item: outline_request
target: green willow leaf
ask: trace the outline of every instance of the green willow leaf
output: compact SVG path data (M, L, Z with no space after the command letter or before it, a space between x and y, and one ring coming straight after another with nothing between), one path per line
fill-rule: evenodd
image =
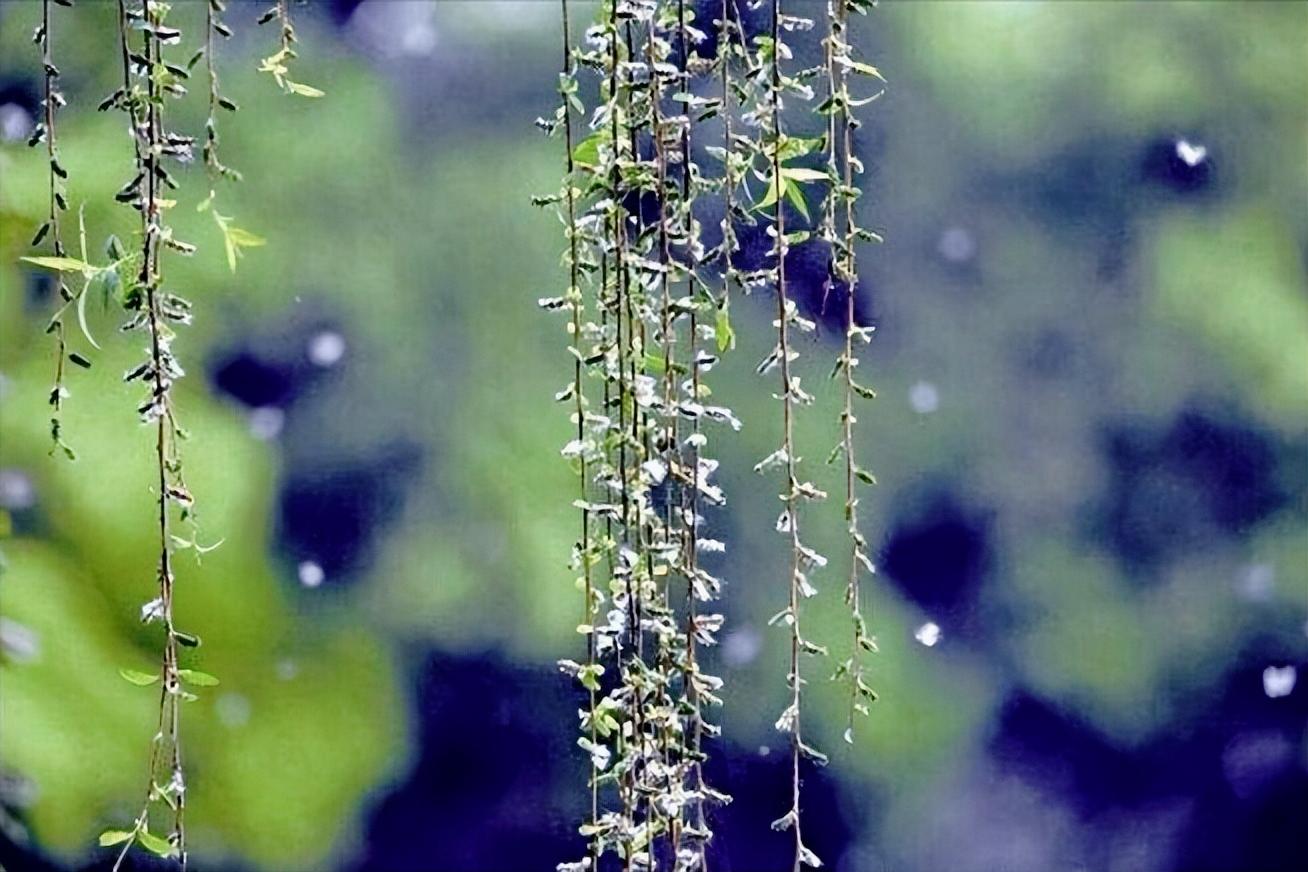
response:
M788 178L785 181L785 193L786 197L803 216L806 221L810 219L810 216L805 198L800 187L792 182ZM783 173L787 172L783 168Z
M302 83L296 82L286 79L285 81L287 88L290 93L312 98L320 98L325 96L325 92L317 88Z
M39 266L62 272L74 272L86 274L95 270L92 265L80 259L65 257L24 257L19 260Z
M718 352L722 353L735 347L735 334L730 322L728 310L724 307L717 310L715 328Z
M76 310L79 327L87 340L94 348L99 349L101 348L92 335L87 324L86 309L86 302L89 295L88 291L89 285L78 294Z
M108 830L99 834L98 843L101 847L108 847L126 842L133 839L135 834L131 831L117 830Z
M170 858L176 854L176 847L166 839L143 830L137 833L136 839L143 847L162 858Z
M132 684L143 687L151 685L158 681L160 677L158 674L153 674L131 669L121 668L119 671L120 676Z
M829 181L829 175L825 172L813 169L800 167L781 167L781 175L786 178L801 182L812 181Z
M601 144L607 139L606 132L599 131L582 140L574 149L572 157L574 164L585 167L593 167L599 164L599 152Z
M180 669L177 674L183 681L196 686L215 686L219 684L219 679L212 675L201 671L188 669Z

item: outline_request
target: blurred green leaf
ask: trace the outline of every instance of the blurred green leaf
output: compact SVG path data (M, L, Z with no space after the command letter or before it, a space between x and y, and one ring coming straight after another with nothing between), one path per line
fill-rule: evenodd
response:
M325 92L317 88L301 83L292 81L288 79L286 82L286 86L291 93L312 98L319 98L324 96Z

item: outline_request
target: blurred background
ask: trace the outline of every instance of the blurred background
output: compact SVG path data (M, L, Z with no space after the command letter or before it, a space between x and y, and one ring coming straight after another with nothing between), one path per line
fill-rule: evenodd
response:
M868 168L862 217L888 240L861 253L860 318L878 327L863 370L880 395L860 416L860 452L881 482L863 497L866 531L880 554L866 604L881 650L870 665L881 699L846 747L843 695L814 674L815 738L833 764L806 777L806 837L833 870L1217 872L1308 868L1308 3L908 2L884 4L855 30L857 46L890 80L856 142ZM302 43L297 77L327 92L321 101L287 97L254 69L277 35L252 23L266 3L232 3L222 79L243 111L222 118L222 155L247 181L218 188L217 210L269 241L228 272L215 224L192 208L208 191L201 166L186 169L175 223L202 253L168 261L169 282L196 302L197 318L176 346L190 374L177 389L205 542L226 540L200 564L179 563L178 620L206 640L189 663L223 678L185 713L194 869L487 872L546 869L579 853L586 760L573 741L579 697L553 661L577 655L579 602L566 563L574 526L572 474L558 453L570 426L551 396L571 375L561 324L534 305L561 288L562 226L528 199L557 187L562 149L531 124L554 109L559 45L556 2L327 0L294 8ZM153 592L151 446L134 413L138 390L118 378L140 352L112 312L89 306L95 367L71 370L65 428L79 461L47 457L52 281L20 263L48 196L44 153L26 148L41 90L34 0L0 1L0 517L6 530L0 586L0 864L11 870L108 868L95 836L135 814L156 700L115 673L156 663L157 637L136 619ZM771 727L784 701L784 634L764 626L785 596L772 484L749 470L777 441L777 408L752 368L770 347L771 301L759 294L734 307L739 347L713 375L714 392L745 421L718 473L730 499L707 523L730 547L720 565L729 624L712 664L729 682L711 776L737 800L717 816L714 869L765 872L789 868L787 838L766 826L786 805L785 741ZM60 146L95 251L110 231L130 240L136 216L112 201L132 162L120 118L92 111L117 83L112 3L80 0L75 14L56 8L56 55L71 106L61 115ZM800 348L804 382L822 386L797 431L816 472L836 434L836 386L824 380L840 344L839 322L820 310L821 257L799 249L789 270L802 303L824 326ZM817 640L844 646L839 501L808 512L816 546L833 557L811 611ZM186 32L200 33L201 5L179 2ZM817 52L817 32L800 36L798 64ZM193 105L176 116L197 132L204 120ZM576 32L596 7L575 3Z

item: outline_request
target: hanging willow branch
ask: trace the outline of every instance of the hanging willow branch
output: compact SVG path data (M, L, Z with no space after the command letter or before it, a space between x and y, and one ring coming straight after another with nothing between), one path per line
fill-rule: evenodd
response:
M706 456L705 420L740 425L726 407L707 405L705 377L717 359L701 342L714 342L719 355L735 345L729 312L732 289L770 288L776 295L776 343L758 372L780 371L781 446L756 465L756 471L784 470L783 510L776 527L790 542L787 606L771 621L787 626L789 637L788 703L775 724L791 741L791 809L773 827L794 832L794 869L821 865L801 834L801 761L827 761L803 736L803 658L828 653L801 633L802 603L817 592L808 575L828 562L800 538L801 505L826 495L802 476L795 438L795 413L812 402L796 371L795 335L816 330L798 311L787 281L787 251L815 234L808 227L787 228L787 207L808 221L808 195L822 191L821 237L831 250L830 284L846 288L847 336L837 369L846 375L841 445L846 458L846 505L855 567L847 590L858 649L873 649L859 609L858 567L871 565L858 528L853 481L871 477L855 461L853 396L871 392L853 380L853 342L871 334L855 322L855 242L875 236L855 225L853 176L861 169L853 152L848 73L877 71L853 59L846 35L848 11L865 11L871 0L829 0L825 65L788 74L782 66L793 56L782 35L812 28L812 21L783 13L780 0L771 0L771 32L747 45L735 0L720 0L716 57L705 61L694 48L705 39L685 0L607 0L582 49L568 50L568 6L563 4L565 50L558 111L539 126L564 136L566 176L559 193L535 201L556 206L567 233L568 292L540 304L569 313L573 379L556 397L572 403L573 436L563 451L580 474L581 539L573 550L578 586L585 595L586 662L559 662L588 692L578 743L590 756L590 815L580 831L589 841L584 859L559 865L561 872L594 870L610 850L624 869L706 870L710 827L704 801L728 799L704 784L702 738L718 732L705 718L704 705L718 704L722 680L701 671L699 650L714 643L724 618L699 607L718 598L721 583L700 566L699 553L723 551L723 544L701 534L701 504L722 504L723 492L707 481L718 464ZM785 133L784 100L808 101L825 66L827 136L809 139ZM723 145L704 149L724 164L720 177L703 177L694 159L695 125L721 114ZM737 226L761 223L773 244L763 267L739 268ZM713 252L704 251L696 202L705 190L722 193L722 241ZM594 75L600 94L586 138L575 142L571 114L586 112L579 98L582 71ZM854 711L872 697L856 652L836 670L851 677ZM602 380L603 410L589 411L585 380ZM721 293L716 296L701 271L711 262L721 277ZM809 155L826 157L823 170L796 164ZM700 77L710 78L719 96L702 97ZM762 194L751 194L753 178L763 183ZM586 320L590 298L599 321Z
M649 785L665 802L650 804L657 831L668 834L674 852L679 849L683 801L675 762L685 758L682 726L675 710L672 694L672 665L685 649L685 639L675 621L669 597L671 580L680 570L684 557L682 513L675 510L670 492L675 483L678 425L677 369L676 352L678 311L674 309L671 293L674 268L671 248L677 220L669 189L669 164L682 157L674 152L680 139L676 120L667 117L662 104L667 78L677 73L667 62L670 46L659 30L661 22L655 17L648 28L645 52L650 78L651 139L654 154L655 192L658 206L656 251L657 315L656 335L661 352L662 386L661 405L655 411L656 424L651 431L656 455L648 464L652 486L663 490L656 523L651 523L652 543L658 558L653 574L663 580L652 592L651 621L656 649L652 673L655 691L653 708L661 757L649 763L652 775Z
M124 374L124 381L143 381L148 394L137 410L142 422L154 428L158 546L156 573L158 595L141 608L142 622L162 624L164 639L160 669L154 674L122 669L124 679L142 686L161 684L157 730L151 740L145 798L130 830L111 830L100 836L101 846L123 845L113 868L119 870L133 844L162 857L176 859L184 870L187 860L185 821L186 789L180 734L181 702L197 698L182 685L206 686L218 683L211 675L180 667L179 648L198 645L199 639L176 628L174 613L174 547L196 544L173 535L173 512L182 523L193 520L194 501L186 485L178 442L186 436L179 426L172 394L173 385L184 373L172 350L173 326L191 322L191 303L163 287L163 249L190 255L195 247L176 238L163 215L173 204L165 190L178 187L163 160L190 161L195 140L165 128L166 101L186 94L181 84L188 71L165 60L163 46L179 44L183 33L167 23L169 6L156 0L145 0L142 8L130 8L121 0L118 4L120 49L124 65L124 84L102 106L117 106L129 116L136 174L118 195L141 214L140 264L133 283L124 290L122 303L132 316L122 327L125 332L144 331L148 339L145 360ZM151 811L162 812L168 821L166 830L151 830ZM134 50L129 37L133 29L141 32L140 50Z
M53 445L72 458L74 452L62 441L59 414L66 391L64 384L65 360L86 368L92 363L80 354L67 350L65 316L75 304L80 327L90 345L99 347L86 326L85 305L90 287L96 282L129 313L121 332L146 335L145 358L124 374L124 382L142 382L147 394L137 414L153 430L157 544L156 573L157 595L141 607L141 622L162 625L164 637L158 672L120 669L123 679L140 686L160 685L157 729L151 740L146 795L130 829L102 832L101 846L122 846L113 868L118 871L135 844L162 858L187 863L185 820L186 792L180 725L182 703L198 698L186 688L216 685L216 677L180 666L181 649L198 647L199 638L178 628L174 620L175 555L186 548L198 557L218 546L199 544L194 501L185 481L180 444L188 436L180 426L172 389L184 373L172 348L176 327L191 324L192 303L165 286L163 252L191 255L196 247L177 238L164 216L177 202L168 195L179 186L165 162L191 163L196 139L165 127L166 105L187 93L183 83L203 56L207 59L208 115L203 153L211 185L219 178L239 179L241 175L218 158L217 108L235 112L236 104L220 93L212 35L232 36L221 18L225 0L206 0L204 43L185 66L165 58L165 47L180 44L183 33L168 22L171 5L161 0L141 0L139 6L116 0L117 36L122 82L98 107L100 111L118 110L126 114L132 147L133 176L114 196L140 214L140 239L130 250L111 234L106 241L104 265L93 264L87 250L85 221L79 216L80 259L67 256L61 214L67 211L66 172L60 160L56 134L56 112L66 103L56 84L60 74L54 63L51 5L71 6L71 0L42 0L41 21L32 38L40 45L45 78L44 117L33 134L31 146L45 141L50 170L50 209L31 244L36 247L49 236L54 256L21 258L57 274L60 303L48 329L57 339L56 380L51 396ZM263 244L263 240L237 227L215 210L213 215L223 233L228 264L233 270L242 248ZM294 33L284 1L274 8L283 19L282 49L273 66L293 56ZM321 97L321 91L285 79L285 66L268 70L292 93ZM70 291L64 274L82 276L81 291ZM212 207L213 190L199 209ZM188 536L178 535L178 525L185 525ZM160 815L167 818L166 828L158 827Z
M599 816L599 778L603 756L599 752L600 721L597 704L600 677L605 669L597 661L593 627L601 597L595 590L591 571L597 559L591 537L590 511L587 506L589 474L586 440L588 430L586 416L588 407L583 379L583 355L580 350L584 335L585 303L580 281L582 268L579 251L580 230L577 226L576 202L579 191L574 184L575 163L573 153L574 144L571 114L575 103L580 108L575 65L572 57L570 27L567 0L561 0L563 47L559 89L561 100L555 120L561 120L564 133L566 173L564 181L568 247L565 258L569 273L569 284L565 299L572 312L570 327L574 371L572 384L563 393L573 399L576 439L573 445L579 473L579 507L581 538L574 552L573 567L581 572L580 582L584 598L583 620L579 626L586 637L586 664L576 671L587 691L588 707L582 717L585 733L583 748L590 752L590 812L587 826L596 828ZM597 865L602 848L597 839L591 839L590 858Z
M232 217L219 212L215 206L217 184L221 180L242 181L242 174L221 161L218 154L220 141L217 118L219 108L233 113L239 110L238 104L221 94L213 36L217 34L226 39L233 33L220 18L227 8L224 0L206 0L205 42L203 46L190 60L187 68L193 68L203 54L206 63L208 100L203 157L210 187L209 194L197 207L197 211L211 213L223 239L225 255L230 270L234 272L246 248L263 246L266 241L261 237L235 225Z
M211 186L216 179L223 178L239 181L242 177L240 172L222 163L218 155L219 139L217 118L219 109L235 112L238 108L237 104L221 94L213 36L217 34L228 40L233 33L220 18L227 8L224 0L206 0L205 11L205 38L203 47L191 58L188 67L193 68L203 54L206 65L207 83L207 117L205 127L205 142L202 150L204 162Z
M653 16L652 2L614 0L611 21L610 131L614 142L609 209L618 268L617 318L619 355L619 465L616 485L621 494L623 541L618 553L616 601L625 607L625 624L613 627L619 632L619 683L609 695L624 718L615 764L621 807L612 836L625 872L650 866L656 836L650 799L659 793L652 782L655 742L651 735L655 677L647 662L645 639L653 585L653 556L650 552L653 522L649 494L657 467L646 463L649 453L649 409L655 399L655 380L647 375L646 314L649 306L647 281L652 236L639 220L639 207L647 191L653 190L653 167L641 158L639 138L649 122L649 68L637 59L632 31Z
M57 111L67 103L58 87L60 72L54 61L51 4L72 7L72 0L42 0L41 21L33 35L33 41L40 46L44 86L42 103L43 118L36 126L28 144L33 147L45 142L49 175L49 202L48 215L33 237L31 247L37 247L48 235L53 257L61 260L67 253L63 244L61 215L68 209L66 181L69 175L60 160L57 138ZM55 282L58 299L58 308L48 324L47 331L55 337L56 351L55 376L49 399L52 408L51 427L51 452L60 451L69 459L76 459L75 451L63 440L61 416L63 401L70 395L65 385L66 362L70 360L80 366L89 367L89 361L80 354L68 352L64 317L70 304L75 302L75 297L64 280L63 271L56 266Z
M694 212L695 198L704 185L693 161L691 112L697 113L700 122L722 111L722 101L699 98L692 93L692 77L695 67L706 67L691 51L691 44L704 40L703 32L692 28L684 0L676 0L678 94L673 99L683 104L687 115L679 121L681 166L679 222L685 235L686 297L689 307L689 342L690 380L681 387L688 396L682 407L689 410L693 432L683 443L688 459L682 461L680 477L688 470L691 477L679 507L684 527L683 571L686 579L685 649L681 662L682 695L676 704L686 712L687 735L683 737L682 762L675 780L689 803L684 827L673 831L672 852L677 869L707 870L707 845L712 836L705 813L706 799L726 803L730 798L707 787L703 772L703 737L718 734L718 728L705 719L705 705L721 703L715 693L721 682L701 671L697 647L714 645L725 618L720 613L699 613L701 574L698 559L700 548L711 550L720 543L700 536L701 478L717 467L701 450L708 442L701 428L703 401L709 392L703 379L717 359L701 349L700 313L713 311L717 303L698 273L707 257L700 239L701 226ZM705 601L713 601L712 584L707 585ZM715 325L707 338L717 338ZM682 846L683 835L690 844Z
M857 483L875 484L875 477L857 462L854 434L857 419L854 412L855 398L873 399L876 393L855 380L854 373L859 364L854 345L870 343L873 328L858 325L855 308L858 280L856 245L862 239L879 241L879 237L857 225L855 210L860 193L853 180L863 167L853 151L853 135L860 123L851 110L878 97L855 100L849 90L850 71L881 79L880 71L855 59L847 36L849 10L864 13L871 4L854 0L829 0L827 11L828 33L824 42L828 97L818 109L828 115L826 162L832 189L825 201L821 235L830 248L828 291L834 283L846 289L844 346L832 375L843 380L843 407L840 415L841 437L829 460L844 455L845 516L850 542L850 563L845 598L850 610L852 633L849 656L837 665L834 678L849 685L848 719L843 739L853 744L855 714L868 715L868 704L878 697L867 681L863 653L877 651L875 638L869 635L861 604L861 576L875 572L866 539L859 529Z
M809 20L783 14L780 0L772 0L770 37L757 39L756 67L760 86L756 109L751 113L760 128L761 153L766 161L767 192L758 208L771 208L769 234L773 241L772 261L763 278L775 288L777 344L759 368L760 372L779 369L782 392L776 395L782 406L782 444L755 467L758 472L777 467L784 470L783 511L776 523L776 530L789 538L790 561L787 606L771 620L785 625L789 633L789 667L787 677L790 700L775 723L776 729L789 735L791 748L791 808L772 824L773 829L793 832L794 868L821 866L820 858L803 842L801 811L801 760L806 757L821 765L826 757L804 741L802 656L826 653L824 649L802 636L802 601L817 593L807 573L826 564L826 559L800 539L800 503L824 499L826 494L800 476L794 434L794 418L798 407L811 404L813 397L804 391L792 367L799 354L794 350L792 329L811 332L815 324L801 317L787 287L786 258L789 246L808 237L807 231L787 232L784 202L790 200L803 207L802 183L823 176L812 170L788 166L786 162L812 149L812 142L786 137L783 122L784 99L788 94L806 100L812 92L799 78L784 75L781 63L792 55L782 38L784 32L812 27Z
M590 843L587 857L560 869L592 869L611 850L625 869L647 869L666 861L679 869L704 868L704 845L711 836L700 807L705 798L726 801L702 782L700 738L717 732L702 716L722 682L699 668L695 647L714 644L722 616L698 613L696 604L717 598L721 582L698 565L697 550L721 544L698 536L701 500L722 503L722 491L708 481L717 464L705 456L701 418L740 425L726 408L702 404L712 357L701 353L700 333L715 339L715 327L701 329L700 314L715 304L697 271L705 258L692 205L707 183L700 181L690 153L693 60L691 44L700 40L684 4L637 0L611 0L587 35L587 47L566 55L559 110L540 126L565 137L568 175L560 192L535 202L557 205L568 232L569 293L540 301L542 306L571 313L575 378L557 397L574 402L575 438L563 449L582 475L581 511L604 519L603 537L583 518L583 537L574 558L590 610L581 630L588 636L587 662L560 661L561 669L577 678L589 693L579 743L591 757L593 815L580 830ZM601 92L586 139L573 143L569 108L584 112L578 96L578 68L594 75ZM582 379L587 374L603 381L604 409L598 414L587 412ZM592 289L599 323L585 320L586 286ZM595 575L602 568L608 577L608 607Z
M274 20L278 21L280 46L279 50L261 61L258 71L268 73L272 76L279 87L289 94L315 98L324 96L324 92L318 88L293 80L289 77L290 63L299 56L294 48L297 38L290 10L290 0L277 0L276 4L264 12L257 20L258 25L264 25Z

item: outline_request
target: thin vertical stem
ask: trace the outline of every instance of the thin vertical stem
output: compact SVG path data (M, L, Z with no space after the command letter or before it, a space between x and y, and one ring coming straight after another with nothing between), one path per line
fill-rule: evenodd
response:
M569 278L568 298L572 307L572 341L575 347L581 342L584 304L581 294L578 258L572 124L568 93L563 93L561 100L566 157L565 196L567 223ZM594 596L591 563L590 513L586 505L588 492L588 467L585 449L579 453L579 487L581 531L580 561L583 574L585 598L583 624L590 627L586 635L586 666L593 671L596 664L596 650L593 624ZM586 409L581 354L574 354L573 386L576 435L579 444L584 440ZM562 76L568 81L575 74L572 61L568 1L561 0L562 38ZM588 754L590 761L589 783L590 793L590 822L593 827L598 822L598 782L599 770L593 754ZM593 749L597 741L595 685L593 681L588 689L589 737ZM589 850L595 864L599 862L599 841L592 837Z
M671 291L672 259L669 226L674 217L670 209L668 193L668 158L665 126L667 122L662 110L664 86L660 66L663 61L655 24L651 22L648 30L646 55L651 77L650 98L658 210L658 261L661 267L659 278L660 297L659 328L663 358L663 425L658 437L662 444L662 460L668 497L663 505L661 538L664 546L670 546L678 536L680 512L674 511L672 494L678 434L675 362L676 316L673 310ZM665 778L672 779L670 726L665 718L659 727ZM672 669L668 641L663 633L659 633L657 657L659 674L664 677ZM680 844L680 814L669 816L668 827L674 859ZM660 608L670 610L669 588L673 572L670 564L664 583ZM654 802L648 807L654 811Z
M861 604L861 578L863 571L873 572L865 538L859 530L857 482L875 483L875 478L858 464L854 434L857 418L854 412L854 395L872 398L874 393L856 382L854 372L860 363L855 354L855 341L869 343L872 329L859 326L856 321L858 278L856 246L861 234L875 239L856 225L855 204L859 193L853 183L854 169L853 132L859 123L852 113L849 90L850 44L847 37L849 0L828 0L827 12L829 31L825 41L828 97L831 108L828 118L827 163L833 186L824 208L823 235L831 250L830 282L842 282L846 289L844 344L836 371L843 376L843 406L841 414L841 442L838 448L844 455L845 513L849 543L850 564L844 599L850 611L852 636L849 657L838 666L836 676L849 682L849 700L845 741L853 743L855 713L868 714L867 702L877 699L874 691L864 680L862 652L876 650L875 641L868 635ZM842 210L841 227L837 228L837 212Z
M632 333L630 291L626 259L625 221L622 212L620 167L621 143L619 117L628 124L623 108L619 78L620 56L617 0L611 0L609 29L609 92L610 138L614 153L610 184L613 201L611 231L615 262L615 307L618 377L619 433L618 437L619 477L624 550L631 544L631 512L630 483L632 471L628 461L627 430L627 404L632 395L627 373L627 358L631 356ZM639 599L635 584L636 566L620 551L618 564L624 574L630 653L628 659L638 655L640 634ZM621 780L622 817L626 826L634 825L638 801L633 782L634 772L626 770ZM634 725L633 740L639 743L641 733L639 688L628 684ZM622 862L625 872L630 872L633 867L633 846L624 837ZM633 667L629 663L624 667L619 656L619 669L625 683ZM635 401L631 416L635 418Z
M119 37L124 66L124 84L119 104L130 114L137 176L126 190L135 190L142 223L141 262L136 284L144 295L143 321L149 332L148 362L136 371L146 373L150 395L140 410L144 420L155 425L156 493L158 545L157 575L158 599L147 605L147 619L157 619L164 625L165 637L160 670L161 685L157 733L152 738L145 799L131 834L113 867L119 869L132 845L148 831L150 807L157 799L165 802L173 812L169 842L182 870L188 865L185 823L186 794L180 731L181 674L178 655L179 635L174 622L174 582L169 502L175 501L189 506L191 498L182 481L177 446L178 430L171 399L172 382L180 373L170 348L172 333L166 324L162 287L161 251L164 244L180 245L170 239L162 220L162 185L167 176L160 162L165 153L163 111L164 93L156 73L163 66L161 42L156 29L162 27L163 15L155 0L145 0L140 13L128 13L124 0L119 0ZM133 86L128 22L133 14L140 15L148 26L142 29L145 91L142 99ZM167 774L162 785L158 777Z
M40 43L43 72L43 120L39 134L45 140L49 179L48 214L46 221L37 232L32 244L37 245L46 235L50 237L52 254L56 257L66 256L66 250L63 243L61 214L67 207L62 180L68 176L59 159L57 139L57 110L65 101L56 86L60 73L54 62L51 7L53 0L42 0ZM56 272L54 279L58 298L58 308L47 330L54 335L56 349L55 378L48 401L52 408L51 425L51 454L58 450L71 459L75 455L62 439L62 406L66 396L65 377L68 355L64 313L74 297L64 280L62 272ZM41 140L34 136L30 144L34 146Z
M701 835L696 841L696 854L700 872L707 872L704 831L703 775L700 761L703 725L703 711L695 681L697 654L695 577L697 570L699 511L700 420L697 414L693 420L693 437L690 441L689 468L691 472L689 499L682 501L686 531L685 553L686 581L686 665L682 679L691 710L690 737L687 751L691 758L690 770L694 780L695 799L693 803L696 828ZM698 303L694 300L695 270L693 261L687 271L687 295L691 302L688 357L691 375L691 401L698 404L701 396L701 376L699 356ZM691 125L688 116L682 128L681 145L682 159L681 196L684 221L694 221L691 205ZM685 1L677 0L679 74L682 90L689 91L687 25ZM674 839L673 856L678 857L679 843ZM693 243L688 248L688 258L694 258Z
M144 37L151 68L147 73L147 150L144 249L141 282L146 292L155 400L162 406L156 422L156 458L157 464L159 555L158 579L163 621L166 631L163 670L163 692L166 705L173 774L182 772L180 740L180 679L178 673L177 644L173 610L174 577L172 572L169 506L170 494L169 467L174 455L170 440L171 389L164 353L167 327L163 323L159 302L160 258L163 233L159 200L162 121L162 99L154 72L161 63L159 39L146 29ZM184 815L185 791L175 797L174 832L182 868L186 866ZM144 11L147 20L153 22L155 13L151 0L145 0Z
M791 727L791 772L792 828L794 835L794 872L800 872L803 848L800 815L801 702L799 584L801 545L799 538L797 505L798 492L793 435L793 397L790 361L790 339L789 335L790 303L787 292L785 262L785 218L780 187L782 183L780 151L782 132L781 106L782 87L780 71L780 0L772 0L771 34L773 55L770 76L773 144L771 157L773 178L778 188L774 211L778 333L783 411L783 447L786 459L787 491L785 498L785 510L791 543L791 560L788 605L790 616L789 680L793 721Z
M851 611L853 628L849 722L847 726L848 737L852 742L853 718L858 699L860 674L856 664L864 638L860 588L860 560L862 556L858 526L858 500L854 491L857 466L853 434L855 419L853 408L855 390L853 373L856 365L854 349L857 283L858 279L854 253L854 200L848 193L852 188L852 126L848 101L847 84L848 73L843 66L836 71L834 42L828 49L832 56L831 70L838 75L839 90L842 95L839 112L843 138L842 182L846 192L844 203L843 253L844 265L842 272L847 285L846 317L844 343L844 408L842 418L845 461L846 516L851 538L850 564L846 598ZM847 16L846 0L833 0L837 6L837 13L833 20L837 32L843 40ZM833 135L836 115L831 115Z

